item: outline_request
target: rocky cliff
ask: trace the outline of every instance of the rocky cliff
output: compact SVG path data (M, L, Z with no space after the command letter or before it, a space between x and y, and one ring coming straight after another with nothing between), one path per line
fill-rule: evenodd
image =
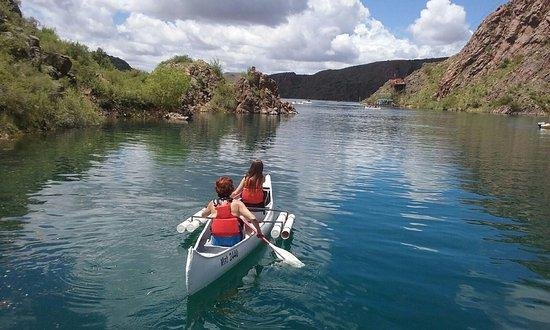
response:
M281 101L275 81L252 67L244 74L239 75L232 81L222 74L220 67L198 60L181 67L190 76L191 86L181 99L180 113L191 118L196 112L213 111L221 111L231 113L255 113L273 115L287 115L296 113L293 106L287 102Z
M515 113L524 113L541 114L550 112L550 61L550 0L512 0L499 8L485 19L467 44L458 54L439 64L425 66L405 79L407 84L405 92L397 94L388 83L368 100L373 103L377 97L392 97L398 106L463 111L489 112L510 114Z
M400 60L383 61L336 70L327 70L321 71L312 75L302 75L291 72L273 74L270 77L274 79L278 86L281 96L287 98L313 99L343 101L358 101L368 97L383 85L390 78L406 76L418 69L425 63L438 62L445 59Z
M238 103L235 113L257 113L273 115L286 115L295 114L296 112L292 105L287 102L281 101L276 82L268 76L258 71L253 66L246 74L239 77L235 83L236 99Z

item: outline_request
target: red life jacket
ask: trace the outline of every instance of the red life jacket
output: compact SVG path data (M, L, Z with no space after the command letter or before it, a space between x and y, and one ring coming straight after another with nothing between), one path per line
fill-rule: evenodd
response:
M212 235L223 237L229 237L238 235L241 233L238 218L231 213L231 202L227 201L223 201L218 204L218 201L213 201L216 209L216 217L212 220L211 231Z
M263 202L264 200L264 193L262 188L250 188L244 187L242 193L242 201L247 204L259 204Z

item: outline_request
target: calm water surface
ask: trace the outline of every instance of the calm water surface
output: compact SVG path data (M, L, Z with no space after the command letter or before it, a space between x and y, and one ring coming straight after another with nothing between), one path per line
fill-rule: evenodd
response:
M550 328L550 132L537 131L535 118L391 110L367 111L356 104L316 102L298 107L300 115L287 119L258 117L223 117L199 118L189 125L133 124L69 132L43 137L28 137L0 153L0 328L179 328L272 327L313 328L502 328ZM295 231L291 240L275 242L291 251L307 264L303 269L290 269L275 262L271 252L261 247L230 273L195 297L186 296L184 272L187 250L198 234L187 236L176 233L175 226L211 198L215 177L226 174L239 179L255 156L264 160L273 179L277 207L296 213Z

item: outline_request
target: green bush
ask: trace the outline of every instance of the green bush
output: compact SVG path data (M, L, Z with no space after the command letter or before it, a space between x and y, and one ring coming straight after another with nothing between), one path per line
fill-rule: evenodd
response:
M56 110L53 114L53 122L54 126L67 128L82 127L92 125L96 125L102 122L102 119L97 108L90 100L86 98L79 92L73 89L69 89L59 101Z
M509 64L510 66L510 60L508 58L504 58L506 59L503 59L499 65L499 69L504 69L508 67Z
M510 95L506 95L498 99L495 103L496 106L506 106L512 104L513 100L513 99Z
M159 66L169 64L179 64L192 63L193 61L194 60L187 55L177 55L165 61L162 61L159 65Z
M180 99L183 94L189 90L190 86L190 77L184 72L175 68L159 65L145 80L144 92L152 103L159 107L169 110L173 110L180 106Z
M222 67L220 61L217 59L213 59L209 64L213 70L216 75L221 76L223 75Z
M213 110L223 111L230 112L236 110L237 104L234 86L230 83L224 80L217 85L214 91L210 104Z
M99 48L93 52L80 43L63 41L57 35L53 28L38 28L35 21L22 18L10 11L6 2L0 1L0 62L0 133L21 130L50 130L59 127L79 127L100 123L103 117L100 110L123 109L150 110L154 109L173 110L180 106L180 99L191 87L191 79L186 72L186 67L194 61L188 56L176 56L162 63L150 74L139 70L119 71L113 65L108 54ZM30 59L27 42L31 34L39 38L41 51L64 54L70 57L72 63L71 72L76 80L65 78L54 80L45 72L40 71L44 68L39 59ZM228 110L236 106L233 87L224 82L215 89L213 103L217 109ZM222 70L218 61L214 61L209 65L221 76Z
M48 76L36 70L30 63L14 61L4 54L0 54L0 108L5 109L6 113L12 117L14 124L21 128L39 129L43 128L47 128L47 121L43 118L42 114L51 112L54 106L52 100L52 95L55 91L56 87Z

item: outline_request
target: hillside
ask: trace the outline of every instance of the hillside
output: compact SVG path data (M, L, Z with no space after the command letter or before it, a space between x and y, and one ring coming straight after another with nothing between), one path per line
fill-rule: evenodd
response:
M281 96L287 98L314 99L323 100L346 101L357 101L362 100L369 96L382 86L388 79L396 77L403 77L418 69L425 63L438 62L445 59L440 58L436 59L402 60L382 61L335 70L327 70L321 71L312 75L303 75L292 72L279 73L270 75L277 83Z
M225 78L218 63L192 59L187 56L177 56L160 64L150 73L133 69L123 60L105 53L101 48L91 52L84 44L61 40L52 28L40 28L34 20L24 18L15 0L0 0L0 140L10 139L25 132L51 131L60 128L71 128L102 124L105 117L187 118L200 111L248 112L278 115L296 113L291 105L280 101L275 84L266 76L251 69L234 82ZM174 117L171 112L178 113Z
M395 92L388 83L366 101L373 104L378 98L393 98L395 104L402 107L477 112L542 114L550 113L550 63L548 59L550 55L550 0L513 0L499 8L485 19L465 47L456 55L441 63L425 65L405 79L407 85L404 92Z

